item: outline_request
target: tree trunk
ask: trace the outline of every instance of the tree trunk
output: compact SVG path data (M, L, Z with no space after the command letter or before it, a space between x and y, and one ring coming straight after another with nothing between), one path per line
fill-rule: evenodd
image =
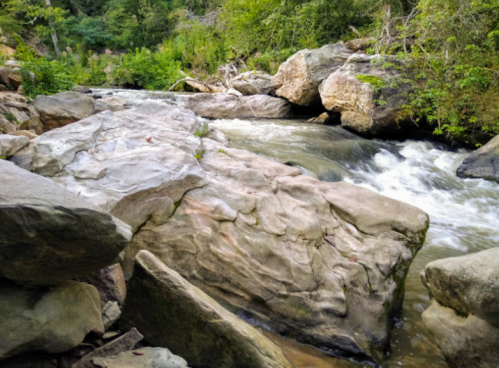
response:
M59 47L57 34L54 21L50 20L49 21L49 25L52 31L52 38L54 45L55 50L58 58L59 57L61 56L61 51ZM51 0L45 0L46 5L47 7L51 7Z

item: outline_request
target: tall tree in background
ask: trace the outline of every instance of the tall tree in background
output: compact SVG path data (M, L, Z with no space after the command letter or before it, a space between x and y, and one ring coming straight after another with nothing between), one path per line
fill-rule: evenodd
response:
M59 42L56 29L54 20L49 18L48 21L49 21L49 25L51 29L52 33L52 38L57 57L61 57L61 51L59 46ZM49 13L52 9L51 1L49 0L45 0L45 2L46 6L49 11Z

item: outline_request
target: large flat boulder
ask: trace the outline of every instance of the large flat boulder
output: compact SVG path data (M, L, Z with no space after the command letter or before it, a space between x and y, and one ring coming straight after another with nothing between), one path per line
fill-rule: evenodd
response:
M35 171L51 175L52 179L130 224L135 234L125 258L125 273L131 274L134 257L142 248L151 251L165 264L230 309L278 332L337 353L372 358L381 356L389 347L390 319L399 312L403 299L405 277L412 260L422 245L428 225L428 216L416 208L346 183L327 183L301 175L299 170L245 151L224 146L225 140L195 137L201 125L192 112L159 102L150 102L125 111L102 113L43 135L30 143Z
M423 321L425 325L435 337L442 352L451 367L490 368L497 366L499 359L499 247L489 250L465 256L439 260L429 263L422 272L421 277L433 300L431 306L423 314Z
M4 160L0 160L0 170L2 178L0 189L0 275L19 283L33 285L50 285L95 271L111 264L125 248L131 238L130 227L121 221L101 211L82 198L50 180L17 167L13 164Z
M189 283L176 272L169 268L151 253L147 251L141 251L136 258L133 276L129 283L129 293L119 326L126 329L136 326L144 335L148 342L155 346L168 347L172 352L185 358L191 366L205 368L293 368L292 364L287 360L282 351L260 332L225 309L201 290Z
M156 348L147 347L139 349L121 353L115 356L104 358L94 358L92 368L96 367L103 368L189 368L186 361L182 358L173 354L167 348Z
M78 92L70 91L48 96L38 95L34 101L34 107L38 113L46 131L67 125L92 115L95 107L95 100L90 96Z
M457 176L464 178L476 178L474 179L482 178L488 180L499 182L499 135L498 135L485 145L474 152L468 157L464 161L457 169Z
M0 283L0 329L1 333L0 346L0 360L13 356L29 353L60 353L68 351L74 348L82 342L87 334L91 332L102 335L104 331L101 315L99 296L97 290L91 285L69 281L63 283L55 287L43 289L26 289L4 281Z
M320 85L319 90L323 105L330 111L341 112L341 125L359 133L369 136L375 136L390 137L400 135L407 129L416 126L404 116L403 106L408 102L409 86L401 82L402 75L396 68L383 68L384 60L378 55L369 56L364 54L353 54L343 66L333 73Z
M276 95L285 98L295 104L302 106L318 105L321 101L319 91L319 85L331 74L343 65L353 52L347 48L343 43L337 43L339 44L327 45L319 49L309 50L307 49L299 51L282 64L273 79L273 83L276 89Z
M241 118L283 118L292 117L291 110L291 104L284 99L263 95L244 96L240 97L229 94L219 93L207 93L205 94L198 94L186 99L185 107L193 111L200 116L210 118L230 119Z

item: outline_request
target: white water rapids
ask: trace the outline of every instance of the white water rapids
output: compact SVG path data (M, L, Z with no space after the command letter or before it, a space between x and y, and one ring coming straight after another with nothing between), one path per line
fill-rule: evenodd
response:
M339 127L312 125L294 120L208 120L207 123L221 130L230 138L233 147L249 150L278 161L299 167L304 174L330 181L342 180L371 189L383 195L400 200L420 208L430 215L431 223L425 244L413 263L406 282L406 293L402 319L393 332L392 356L382 367L438 368L447 366L432 339L421 323L421 314L429 304L428 293L419 280L419 273L428 262L436 259L473 253L499 245L499 228L497 224L499 204L499 184L482 180L460 179L455 176L456 169L470 153L464 150L455 152L435 143L410 141L403 142L377 141L362 140ZM125 98L132 104L145 99L169 99L181 104L183 95L160 92L128 91L113 91L115 96ZM110 90L95 90L96 94L105 94Z

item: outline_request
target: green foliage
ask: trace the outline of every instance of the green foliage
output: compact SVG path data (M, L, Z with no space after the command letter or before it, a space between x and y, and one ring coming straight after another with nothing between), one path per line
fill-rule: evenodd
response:
M223 154L228 155L228 153L225 149L221 148L220 149L219 147L218 152Z
M356 79L357 79L363 83L370 83L375 91L379 91L383 88L384 84L384 82L382 78L371 75L366 75L358 74L360 75L356 75Z
M11 122L17 123L18 122L16 117L13 114L9 113L3 113L3 114L8 121Z
M206 151L204 150L206 149L199 149L195 151L195 153L194 157L199 161L201 161Z
M201 138L206 137L209 133L209 127L207 123L203 123L200 128L196 131L195 136Z

